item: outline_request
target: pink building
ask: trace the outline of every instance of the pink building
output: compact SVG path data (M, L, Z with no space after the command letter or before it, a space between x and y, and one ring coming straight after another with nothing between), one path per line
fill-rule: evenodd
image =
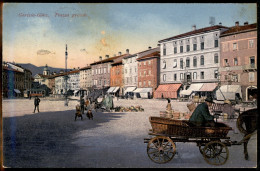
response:
M231 27L220 35L221 50L220 55L220 77L221 85L226 87L227 90L223 89L224 93L234 91L235 94L240 94L241 98L246 101L251 99L252 97L256 98L257 94L257 33L257 24L248 24L248 22L245 22L244 25L239 25L239 22L235 22L235 26ZM227 96L226 98L232 98ZM237 91L233 89L237 89Z

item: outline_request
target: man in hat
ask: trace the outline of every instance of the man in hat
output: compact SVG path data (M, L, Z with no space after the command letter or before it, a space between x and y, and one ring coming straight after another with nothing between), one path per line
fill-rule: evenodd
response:
M215 124L214 120L214 116L211 115L209 111L209 107L214 103L212 97L207 97L204 102L198 105L192 114L189 120L189 122L196 126L214 126Z

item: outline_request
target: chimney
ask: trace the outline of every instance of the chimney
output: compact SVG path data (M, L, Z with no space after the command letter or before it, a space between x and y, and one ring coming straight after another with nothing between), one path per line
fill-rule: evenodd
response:
M196 29L196 25L193 25L192 27L192 31L195 31Z
M160 47L160 44L157 44L158 47Z
M239 26L239 21L236 21L235 24L235 26Z
M149 50L152 49L150 45L148 48Z
M222 26L222 23L221 22L218 24Z
M109 55L106 55L106 59L110 58L109 57Z
M121 56L121 52L118 52L118 56Z
M99 57L100 61L102 60L102 56Z
M248 26L248 21L244 22L245 27L247 24Z
M126 49L126 54L129 54L129 49Z

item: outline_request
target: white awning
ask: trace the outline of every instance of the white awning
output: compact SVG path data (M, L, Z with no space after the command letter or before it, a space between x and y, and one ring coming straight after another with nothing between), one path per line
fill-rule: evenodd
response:
M241 87L240 85L222 85L216 92L217 101L218 100L223 100L227 99L231 100L235 100L235 95L237 92L240 96L240 98L241 96L242 98ZM225 95L225 99L224 97Z
M143 88L141 92L142 93L148 93L148 92L152 93L152 88Z
M188 96L194 91L199 91L200 89L203 85L203 83L194 83L196 84L191 84L189 88L186 90L182 90L180 93L180 95L188 95Z
M113 93L116 93L119 89L121 87L115 87L115 90L114 88Z
M135 93L140 93L141 92L143 88L138 88L133 91Z
M19 94L20 93L21 93L18 89L14 89L15 92Z
M124 92L125 93L129 92L133 92L136 88L137 87L127 87Z
M107 90L107 94L108 93L114 92L112 91L117 87L111 87Z

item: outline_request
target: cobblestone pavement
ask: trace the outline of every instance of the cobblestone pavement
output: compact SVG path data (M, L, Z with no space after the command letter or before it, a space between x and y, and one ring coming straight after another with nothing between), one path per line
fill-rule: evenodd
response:
M4 149L3 154L5 167L20 168L80 168L95 167L102 168L111 167L116 168L120 167L127 168L193 168L241 168L251 168L257 166L257 134L254 134L248 144L249 157L248 161L244 160L243 149L242 145L229 147L229 158L226 164L221 166L215 166L207 164L195 143L176 143L178 152L172 160L165 164L157 164L151 161L147 155L146 150L146 145L143 139L149 137L148 132L151 127L149 121L149 116L159 116L159 112L165 110L167 102L166 100L156 100L152 99L146 100L128 100L122 99L113 101L115 106L131 106L142 105L144 112L127 112L123 113L117 112L94 112L94 120L88 120L85 114L82 120L78 119L74 122L75 107L78 101L70 101L68 106L64 106L64 101L51 101L46 99L42 99L40 105L40 113L33 113L33 100L23 99L17 99L15 100L3 100L3 141ZM172 101L171 103L174 110L185 112L188 110L186 106L187 102L180 102ZM231 140L241 141L243 135L231 130L228 135ZM235 128L236 120L229 120L226 123Z

